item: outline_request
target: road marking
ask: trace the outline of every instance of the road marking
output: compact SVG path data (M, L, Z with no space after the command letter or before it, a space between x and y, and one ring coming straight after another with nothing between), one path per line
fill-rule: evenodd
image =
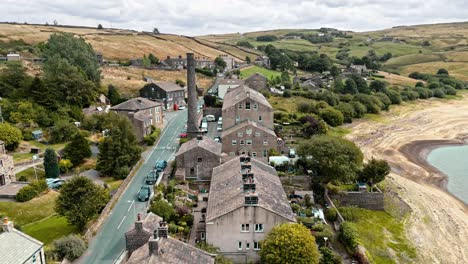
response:
M129 207L127 211L128 213L132 207L132 206L135 202L135 200L132 200L132 202Z
M121 226L122 224L126 217L127 216L124 216L121 221L117 228L117 231Z

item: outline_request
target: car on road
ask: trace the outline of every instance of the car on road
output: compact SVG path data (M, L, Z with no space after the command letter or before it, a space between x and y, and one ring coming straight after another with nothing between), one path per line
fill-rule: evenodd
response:
M217 130L218 131L222 131L223 130L222 125L219 125L218 123Z
M152 194L152 187L150 186L145 185L143 186L142 186L138 193L138 200L142 202L148 201L151 198Z
M64 180L55 178L47 178L46 181L47 185L49 189L59 189L65 182Z
M214 137L214 141L221 143L221 138L219 136L215 136L217 137Z
M178 110L183 110L187 108L184 106L180 106L179 105Z
M185 132L183 132L178 136L181 138L187 138L188 136L189 135Z
M219 117L218 121L218 125L222 125L222 117Z
M201 131L204 133L207 133L208 131L208 126L207 122L203 122L201 127Z
M157 182L160 171L161 170L151 170L148 174L146 178L145 183L151 185L155 184Z
M167 161L163 160L158 160L155 165L155 169L157 170L159 169L160 171L164 171L164 170L167 166Z
M206 118L207 122L212 122L216 120L216 119L214 115L207 115Z

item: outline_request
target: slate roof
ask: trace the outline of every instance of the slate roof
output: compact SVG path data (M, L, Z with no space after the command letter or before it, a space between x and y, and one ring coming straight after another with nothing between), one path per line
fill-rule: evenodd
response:
M25 262L44 246L43 243L15 229L10 229L9 231L0 233L0 264L21 264Z
M262 78L267 79L263 74L256 72L256 73L252 75L245 79L245 81L246 81L252 78L259 76L264 77Z
M219 81L218 85L241 85L245 82L241 79L223 79Z
M210 188L207 211L206 220L208 222L212 221L219 217L224 215L244 206L245 198L245 194L243 191L243 183L241 171L241 157L237 157L213 169L213 175ZM251 171L254 175L256 186L256 193L258 196L258 206L283 217L291 221L296 222L295 217L288 201L280 180L274 168L251 157Z
M249 98L254 101L258 103L266 106L270 108L272 108L272 107L264 95L257 91L253 89L252 89L246 85L239 85L241 86L228 90L228 91L225 95L222 109L224 110L230 107L247 98Z
M159 81L153 81L152 83L156 85L162 89L163 90L167 92L180 91L184 90L184 88L176 84L171 82Z
M220 155L221 153L221 149L222 145L219 143L208 137L203 137L202 141L197 139L198 138L194 138L187 142L183 144L182 144L177 153L176 156L178 156L188 151L197 147L203 148L204 149L215 154Z
M231 127L228 129L223 131L221 137L224 137L234 132L237 132L238 130L249 126L254 128L259 129L273 136L276 136L275 132L272 130L268 128L250 120L244 120L244 121Z
M147 242L133 252L126 263L129 264L151 264L155 263L168 264L177 264L181 263L194 264L214 264L215 262L211 254L182 242L169 236L168 238L159 238L159 247L163 252L158 255L154 254L150 255L149 251L149 247ZM159 224L162 219L161 217L150 212L143 221L143 229L145 234L149 233L152 234ZM126 233L126 236L137 232L134 228Z
M138 111L156 107L161 105L161 104L142 97L136 97L138 98L133 98L112 107L111 106L111 110L118 111L133 111L137 112Z

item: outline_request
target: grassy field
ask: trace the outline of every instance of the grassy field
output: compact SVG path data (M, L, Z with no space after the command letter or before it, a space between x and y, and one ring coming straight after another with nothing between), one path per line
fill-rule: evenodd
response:
M418 72L435 74L439 68L444 68L449 71L450 75L461 80L468 81L468 63L458 62L429 62L427 63L422 63L410 65L403 67L401 72L403 76L408 76L412 72L418 71Z
M58 192L53 191L49 191L48 193L24 203L10 202L0 202L0 215L7 216L18 225L22 226L38 221L55 214L54 208L55 204L55 201L58 196Z
M16 178L17 180L22 176L26 176L29 182L30 181L36 180L35 171L34 173L34 168L29 168L27 169L22 171L16 174ZM45 177L45 173L43 169L39 166L37 166L36 169L38 179L46 178Z
M379 211L374 211L356 208L346 208L347 214L351 214L353 219L350 220L356 228L360 237L360 241L366 249L372 263L386 264L389 263L414 263L414 259L416 256L416 250L412 244L407 238L405 232L404 225L402 222L398 221L385 212ZM339 209L341 213L343 210Z
M297 105L302 102L306 103L310 103L314 102L314 100L305 98L303 97L298 97L294 96L289 98L285 98L281 97L271 96L268 100L272 106L274 110L279 111L284 111L288 113L298 112L297 111Z
M165 81L174 82L178 79L182 80L186 83L186 71L149 70L140 68L128 67L102 67L102 85L106 87L110 84L112 84L117 87L122 95L132 97L138 95L138 91L147 83L143 81L143 76L150 77L158 81ZM201 74L197 74L197 83L200 88L207 89L212 85L214 79L205 76Z
M270 70L262 67L256 66L252 66L241 69L241 77L245 79L253 75L258 72L262 74L269 79L272 77L281 76L281 72Z
M67 143L52 144L48 145L35 141L22 141L20 144L20 149L22 146L26 147L30 147L39 148L41 153L45 151L46 148L52 148L57 151L63 149ZM29 153L19 152L15 152L17 153L12 153L13 159L15 163L27 161L33 160L32 159L33 154Z
M51 216L36 222L26 225L22 227L22 231L46 244L50 244L55 240L64 236L74 233L79 233L76 227L68 223L66 217L61 217L57 215L53 215Z
M393 74L387 72L379 71L378 74L379 75L383 76L384 78L373 77L374 79L379 80L386 82L391 85L404 86L413 86L419 81L414 79L404 76Z

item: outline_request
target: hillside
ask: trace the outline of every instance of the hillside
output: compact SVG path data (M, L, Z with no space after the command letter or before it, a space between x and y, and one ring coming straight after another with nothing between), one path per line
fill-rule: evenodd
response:
M456 23L425 25L403 26L383 30L368 32L345 32L353 38L334 37L333 42L315 44L303 39L283 39L284 35L294 33L316 34L319 30L293 29L285 29L244 33L217 35L209 35L197 37L201 40L221 43L234 44L240 41L247 41L256 47L260 45L272 44L278 48L302 52L307 51L315 51L326 54L335 59L339 50L347 48L351 56L363 57L370 50L374 50L379 57L388 52L392 53L393 57L383 65L383 70L399 72L406 76L413 71L419 71L427 73L434 73L440 68L447 68L457 78L468 80L468 22L462 23ZM278 40L271 42L258 42L256 36L269 35L278 36ZM384 36L389 38L383 40Z
M244 60L247 55L255 52L233 46L214 43L204 40L200 41L192 37L164 34L155 34L147 32L138 32L130 30L110 29L103 29L99 30L94 28L57 26L13 24L0 23L0 42L7 43L16 40L23 40L26 44L33 45L46 41L51 34L59 32L68 32L83 38L94 47L95 50L102 53L105 59L110 60L126 60L134 58L141 58L145 54L153 53L158 58L163 59L169 56L173 57L183 55L188 52L192 52L199 56L207 57L214 60L218 55L225 54L232 56L238 61Z

